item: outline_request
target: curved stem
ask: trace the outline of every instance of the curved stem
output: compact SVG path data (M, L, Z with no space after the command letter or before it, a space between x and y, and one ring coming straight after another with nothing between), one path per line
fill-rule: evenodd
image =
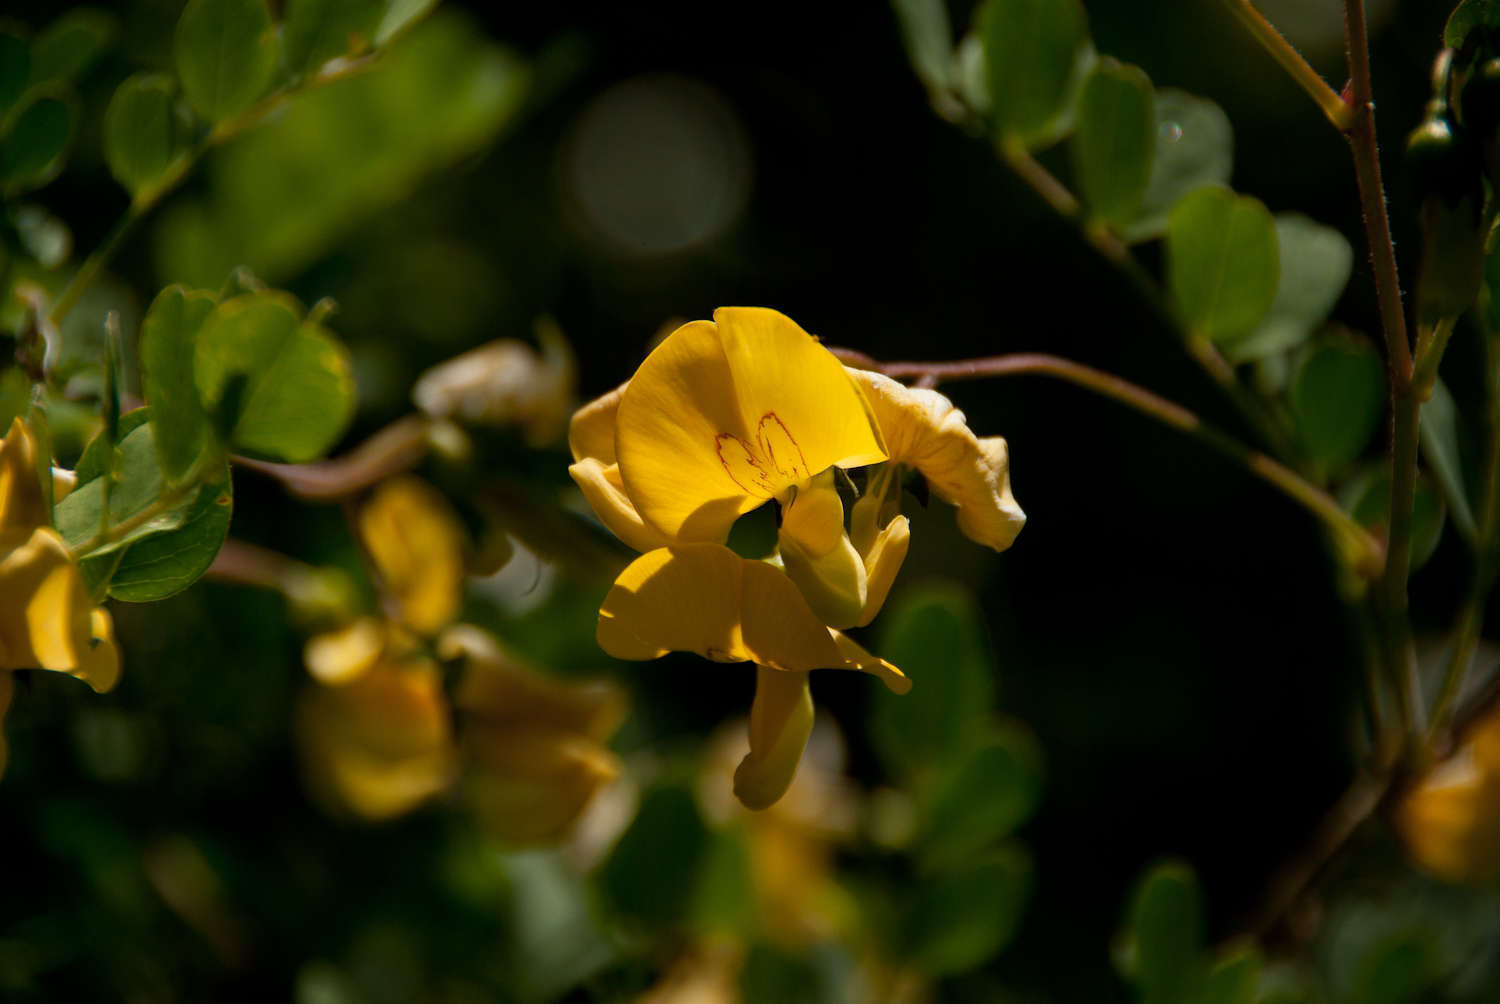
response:
M1367 577L1378 573L1383 557L1381 545L1349 516L1332 497L1268 455L1248 447L1227 434L1207 424L1193 412L1127 380L1067 359L1041 353L1020 353L953 362L906 362L878 363L858 353L836 352L848 363L877 370L895 378L947 381L1025 374L1049 375L1113 399L1199 440L1229 458L1306 508L1329 528L1350 566Z
M1300 53L1248 0L1225 0L1231 11L1253 36L1312 99L1332 124L1341 131L1347 130L1352 122L1353 111Z
M387 478L417 465L425 456L429 447L428 434L432 421L421 415L408 415L390 424L340 457L312 463L298 464L277 463L238 456L233 457L236 466L250 469L279 481L293 495L309 501L335 501L345 499Z

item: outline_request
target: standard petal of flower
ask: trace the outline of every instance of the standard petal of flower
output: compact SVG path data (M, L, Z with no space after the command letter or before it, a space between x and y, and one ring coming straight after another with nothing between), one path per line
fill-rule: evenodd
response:
M895 665L869 652L857 643L840 632L832 632L837 647L844 660L837 668L857 670L879 677L893 693L905 694L912 688L911 680Z
M576 462L592 457L605 466L614 465L617 461L615 443L617 416L620 403L628 382L582 406L573 415L570 421L568 434L570 450Z
M641 556L621 573L599 609L598 641L608 653L624 659L650 659L670 651L692 651L716 661L751 661L776 668L800 670L843 665L845 660L824 624L818 620L794 584L781 572L762 562L743 559L725 547L709 544L684 544L656 550Z
M421 634L433 634L457 617L461 602L464 571L464 532L445 497L414 477L400 477L382 483L358 517L359 534L375 565L383 587L395 600L397 619Z
M599 788L620 776L619 760L602 747L582 737L545 729L479 727L466 729L464 747L471 765L463 780L463 793L483 828L507 843L520 845L554 841L575 821Z
M758 667L756 690L749 721L750 750L734 773L734 794L746 807L755 810L767 809L782 796L790 785L812 729L815 715L809 687L809 674Z
M741 419L732 375L714 324L698 320L675 330L649 355L625 388L618 407L615 441L623 487L644 519L672 539L722 542L736 517L766 502L779 490L752 452L754 426L747 430Z
M628 710L623 689L607 681L564 682L544 677L505 650L494 637L473 625L461 624L447 630L438 641L438 654L445 659L466 656L466 666L455 696L455 705L492 727L549 729L602 742L616 731Z
M774 309L754 307L725 307L715 311L714 317L732 375L745 428L755 432L757 446L772 468L793 484L834 466L855 467L881 462L886 457L859 393L836 358L792 320Z
M655 527L645 522L625 492L617 464L603 465L597 459L587 457L570 465L569 472L595 513L609 530L625 544L638 551L646 551L669 544L671 540Z
M867 575L867 587L865 604L854 626L867 626L882 608L907 553L910 541L909 520L903 515L898 515L877 535L873 544L863 557Z
M959 529L976 542L1002 551L1010 546L1025 523L1025 516L1011 493L1007 445L1002 437L977 438L968 427L962 414L947 397L933 390L907 387L881 374L852 369L848 370L864 389L882 432L892 462L918 469L938 496L956 506Z
M0 442L0 553L26 540L34 529L50 523L39 480L34 440L18 416L13 421L7 435Z

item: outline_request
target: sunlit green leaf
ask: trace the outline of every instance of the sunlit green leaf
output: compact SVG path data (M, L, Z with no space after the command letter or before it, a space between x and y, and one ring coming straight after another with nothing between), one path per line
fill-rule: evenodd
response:
M374 45L376 33L385 12L386 4L381 0L289 0L286 9L283 41L286 63L295 72L311 71L333 58L367 51Z
M1169 862L1154 867L1138 884L1127 915L1126 936L1130 942L1131 978L1141 989L1145 1000L1165 1002L1181 1001L1197 980L1204 939L1204 926L1202 894L1192 870L1183 863Z
M1180 90L1162 89L1155 92L1155 123L1153 152L1150 175L1135 219L1123 227L1122 234L1128 241L1137 242L1162 236L1166 231L1170 214L1180 200L1197 189L1211 185L1227 186L1232 175L1233 133L1227 116L1215 103Z
M40 186L50 180L60 169L74 129L75 115L72 107L64 98L40 94L18 111L8 132L0 143L0 178L7 190L14 191Z
M1036 810L1041 794L1041 752L1029 731L1014 722L993 730L982 742L968 750L944 774L937 783L923 814L918 854L927 867L949 867L979 854L1010 834Z
M948 85L953 46L953 36L945 0L892 0L892 6L897 16L908 59L919 80L930 90L942 89Z
M203 118L215 123L242 112L266 92L276 71L279 58L279 40L264 0L190 0L179 19L173 44L178 74L188 101Z
M1471 31L1478 27L1500 28L1500 7L1491 0L1462 0L1452 12L1446 22L1443 37L1445 46L1457 49L1463 48Z
M993 699L993 665L980 617L970 593L955 584L936 584L905 592L883 613L881 637L875 649L921 683L904 696L878 692L872 695L871 740L888 769L897 774L919 771L959 755L984 729Z
M1087 18L1078 0L987 0L976 15L979 34L983 41L992 122L997 135L1008 141L1026 144L1045 133L1051 122L1062 113L1079 54L1087 40Z
M1082 87L1075 115L1072 149L1077 181L1083 200L1091 215L1113 225L1123 224L1136 214L1150 175L1155 135L1154 101L1150 79L1139 68L1106 59L1100 60Z
M1334 473L1360 457L1377 430L1386 405L1385 365L1379 353L1365 340L1346 336L1325 338L1310 347L1293 377L1290 392L1290 401L1300 442L1314 465L1326 475Z
M1388 532L1390 487L1389 468L1385 465L1373 465L1355 477L1338 493L1344 508L1361 524L1383 538ZM1411 568L1416 569L1429 559L1439 543L1446 513L1441 492L1424 476L1419 476L1416 486L1411 527Z
M1244 338L1225 346L1225 354L1233 362L1248 362L1286 351L1300 344L1317 331L1328 318L1348 282L1353 266L1353 251L1347 239L1338 231L1299 214L1285 213L1275 217L1279 262L1279 278L1275 298L1268 313L1256 328Z
M213 562L227 534L232 514L233 494L226 476L220 483L205 484L198 492L180 527L137 541L124 551L110 578L109 596L123 601L144 602L160 600L186 589L201 577Z
M682 922L690 911L701 866L709 849L709 835L698 814L692 792L685 787L665 786L652 789L643 796L637 816L599 872L599 888L607 903L617 914L650 927L662 927Z
M917 886L915 901L904 917L903 953L909 956L915 966L932 977L954 975L980 966L1006 947L1017 930L1031 892L1033 867L1025 851L1016 845L1004 845L981 860L961 868L929 876Z
M113 40L118 30L115 18L103 10L84 7L67 12L43 29L31 43L30 78L33 85L55 80L72 80L81 75Z
M108 490L108 526L113 527L141 517L156 504L167 487L161 473L146 408L122 416L114 480ZM102 518L105 506L108 445L97 438L80 460L77 470L79 484L54 509L54 523L70 549L94 540L107 523ZM117 539L91 550L93 555L105 555L138 540L183 526L195 499L191 495L121 534Z
M1422 451L1435 478L1442 489L1448 511L1460 533L1471 542L1476 539L1477 529L1462 458L1462 420L1451 394L1442 380L1434 382L1430 399L1421 406L1420 433Z
M1232 341L1250 332L1264 318L1275 297L1280 269L1275 226L1271 214L1260 201L1216 186L1197 190L1181 201L1170 215L1167 237L1168 283L1188 332L1216 342Z
M217 303L213 295L172 285L156 297L142 323L139 348L143 393L157 420L155 438L163 469L171 479L180 478L191 468L213 432L202 407L194 373L196 336Z
M137 74L124 81L116 90L107 109L104 122L104 154L112 174L133 195L152 188L185 152L189 124L179 112L172 78L162 74Z
M235 447L289 462L304 462L322 455L342 434L353 412L354 392L347 351L323 326L302 320L299 307L288 296L271 292L240 295L218 305L204 321L195 338L194 377L206 413L219 414L227 407L234 413L223 416L223 425Z

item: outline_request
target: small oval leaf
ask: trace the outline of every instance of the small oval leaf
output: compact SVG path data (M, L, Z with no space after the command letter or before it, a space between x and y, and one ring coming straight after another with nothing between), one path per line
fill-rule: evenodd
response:
M170 170L186 149L188 124L179 112L172 78L162 74L137 74L124 81L116 90L106 111L104 123L104 154L112 175L134 196L150 190Z
M279 58L279 40L264 0L190 0L179 19L174 40L174 52L179 77L189 103L205 119L214 124L246 110L267 90L276 71Z
M991 118L996 134L1006 141L1025 145L1046 133L1051 122L1063 113L1076 65L1087 40L1087 17L1078 0L987 0L975 17L984 49Z
M1289 396L1299 438L1310 460L1325 477L1337 472L1358 458L1375 434L1386 405L1385 365L1379 353L1367 341L1348 336L1324 338L1309 348L1293 378Z
M1102 58L1084 83L1075 114L1075 135L1071 146L1077 180L1083 200L1092 216L1112 225L1124 224L1137 214L1150 175L1155 135L1155 115L1151 79L1139 68Z
M1279 258L1275 225L1270 213L1260 201L1216 186L1197 190L1181 201L1170 216L1167 235L1168 283L1188 333L1216 342L1228 342L1248 334L1266 315L1275 297L1279 275Z
M1186 195L1205 186L1227 186L1232 175L1233 135L1227 115L1212 101L1176 89L1162 89L1155 92L1155 119L1154 144L1150 176L1135 220L1123 229L1122 234L1131 243L1157 238L1165 233L1171 211Z
M42 186L60 171L73 132L75 115L72 106L60 97L42 95L33 99L18 112L8 133L0 144L0 176L7 191L18 191Z

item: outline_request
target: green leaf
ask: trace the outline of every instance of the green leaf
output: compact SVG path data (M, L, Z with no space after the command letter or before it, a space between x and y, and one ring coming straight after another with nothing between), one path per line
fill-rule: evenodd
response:
M233 495L226 465L223 478L218 484L205 484L199 491L180 528L139 540L124 551L109 580L108 594L115 599L131 602L150 602L166 598L185 589L196 581L208 570L226 537L232 516Z
M1255 1004L1263 962L1261 953L1251 945L1238 948L1222 955L1207 971L1197 992L1193 998L1195 1004Z
M0 144L0 177L6 189L12 191L38 187L51 179L60 169L74 129L75 113L69 102L59 97L42 95L36 97L17 114L9 131Z
M1340 501L1354 519L1381 538L1388 536L1390 483L1388 465L1378 464L1367 468L1345 485L1339 494ZM1442 495L1427 477L1419 475L1416 485L1412 517L1410 558L1412 570L1417 569L1429 559L1438 545L1445 520L1445 510Z
M186 474L210 440L211 426L201 404L194 372L196 336L217 303L213 295L172 285L159 294L142 322L139 349L144 397L157 418L155 440L163 471L174 481Z
M939 780L922 814L918 853L924 865L930 868L950 867L981 853L1009 835L1034 812L1039 802L1042 784L1041 753L1031 733L1022 726L1012 723L997 728L979 744L968 750Z
M0 122L4 121L8 114L27 90L30 72L30 46L25 39L9 31L0 31Z
M1299 345L1319 329L1328 318L1349 280L1353 265L1353 249L1342 233L1299 214L1276 214L1275 222L1279 259L1279 278L1275 298L1267 315L1248 336L1225 347L1225 355L1234 363L1249 362L1287 351Z
M377 47L383 47L414 26L437 6L438 0L387 0L386 11L377 29L375 43Z
M286 63L291 70L300 73L314 70L333 58L364 53L373 46L386 6L383 0L289 0L286 10L283 40Z
M1115 226L1127 222L1137 214L1150 175L1155 137L1155 114L1151 81L1140 68L1101 58L1083 85L1075 113L1073 149L1075 174L1083 200L1092 216Z
M1232 170L1233 134L1227 115L1212 101L1176 89L1162 89L1155 92L1155 118L1154 145L1150 175L1135 219L1122 229L1122 235L1131 243L1157 238L1166 232L1171 211L1187 194L1206 186L1228 186Z
M1032 886L1032 866L1027 853L1017 845L1006 845L964 868L931 875L918 884L915 901L905 914L902 948L916 967L931 977L949 976L971 970L990 960L1011 941L1019 926Z
M139 516L156 504L166 487L159 468L147 409L139 409L122 417L114 481L108 493L109 525L115 526ZM109 453L108 444L97 436L81 459L76 471L79 483L70 494L54 507L54 524L69 548L76 548L95 537L101 531L105 497L104 480ZM120 538L93 550L92 556L105 555L140 539L175 529L183 525L195 500L190 496L124 534Z
M1275 297L1279 271L1276 229L1271 214L1260 201L1216 186L1197 190L1181 201L1170 215L1167 235L1168 283L1188 332L1215 342L1228 342L1248 334L1264 318Z
M977 28L983 41L992 124L997 135L1007 142L1029 145L1045 135L1051 122L1063 113L1077 61L1087 39L1087 19L1082 5L1075 0L986 0L977 15Z
M1380 355L1366 340L1345 336L1325 338L1311 346L1295 373L1290 390L1290 402L1301 444L1317 469L1327 477L1360 457L1375 433L1386 405L1385 365Z
M984 730L993 700L993 665L981 618L970 592L957 584L936 584L907 590L886 610L877 650L918 682L907 695L872 694L871 741L888 769L899 777L940 765L962 753Z
M954 45L952 31L945 0L890 0L899 23L902 39L909 61L918 79L932 92L948 87Z
M1444 45L1456 49L1463 48L1471 31L1479 27L1500 28L1500 7L1491 0L1463 0L1451 13L1445 25L1444 34Z
M174 52L179 76L186 97L195 110L210 123L217 123L249 108L268 88L276 71L279 58L278 39L264 0L190 0L179 19L174 40Z
M1199 885L1190 867L1179 862L1167 862L1154 867L1139 883L1129 909L1126 928L1131 948L1132 967L1130 976L1148 1002L1180 1002L1197 979L1200 965L1199 956L1204 940L1203 904Z
M233 446L288 462L307 462L323 454L340 437L352 416L355 397L348 355L342 345L321 325L301 320L297 304L284 294L267 292L241 295L216 306L198 331L194 355L194 377L205 411L216 414L230 407L225 423Z
M152 189L185 152L190 124L179 111L173 79L163 74L137 74L124 81L116 90L106 111L104 122L104 155L112 174L133 196Z
M684 786L664 786L649 790L643 797L636 817L598 873L599 890L606 901L617 914L649 927L658 928L677 924L689 917L700 872L709 850L709 834L699 816L692 792Z
M1429 932L1419 930L1396 931L1378 942L1360 962L1353 999L1365 1004L1413 1004L1434 999L1432 993L1442 980L1441 955L1434 938Z
M1422 405L1420 416L1420 437L1423 454L1442 491L1449 512L1457 529L1471 543L1477 539L1477 525L1471 503L1461 454L1462 420L1451 394L1441 379L1436 379L1430 399Z
M116 36L118 28L115 18L107 12L91 8L78 8L62 15L45 28L31 43L30 78L33 85L55 80L75 80L93 63Z

